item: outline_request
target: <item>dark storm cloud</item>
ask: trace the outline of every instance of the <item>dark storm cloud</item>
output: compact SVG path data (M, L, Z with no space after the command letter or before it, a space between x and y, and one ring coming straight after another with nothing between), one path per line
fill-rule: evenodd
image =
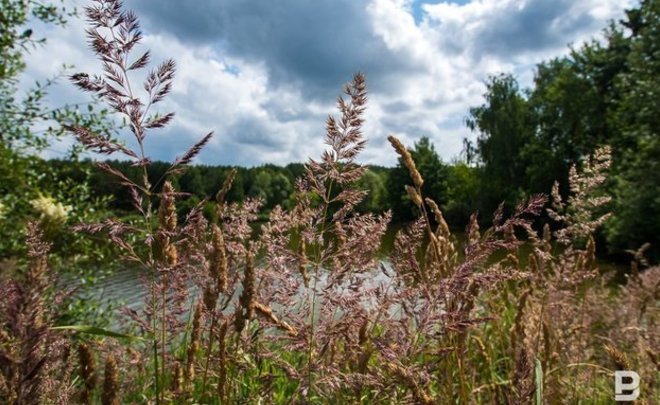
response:
M313 1L297 0L260 0L248 2L237 0L214 1L210 0L167 2L160 0L146 0L133 4L145 20L145 27L148 31L174 33L179 39L195 44L204 43L213 44L228 55L238 57L250 62L265 62L270 76L270 86L276 88L280 86L297 86L305 96L321 100L336 94L338 84L347 82L357 70L366 71L371 78L383 78L390 72L414 71L407 60L391 53L383 42L373 34L366 8L367 2L351 0L317 0ZM390 80L374 80L377 86L386 87Z

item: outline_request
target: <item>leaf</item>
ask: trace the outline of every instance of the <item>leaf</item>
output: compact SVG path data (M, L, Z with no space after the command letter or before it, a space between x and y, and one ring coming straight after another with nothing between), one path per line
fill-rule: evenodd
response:
M86 325L67 325L65 326L57 326L49 328L52 330L71 330L77 332L116 338L125 338L131 340L144 340L142 337L124 334L103 329L98 327Z
M539 359L535 359L535 387L536 385L535 394L535 405L543 405L543 372L542 365Z

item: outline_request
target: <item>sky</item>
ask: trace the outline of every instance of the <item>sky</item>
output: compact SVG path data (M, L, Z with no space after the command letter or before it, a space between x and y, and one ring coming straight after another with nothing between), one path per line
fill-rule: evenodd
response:
M442 159L448 162L460 156L464 138L475 138L464 124L470 107L482 104L487 77L504 72L513 73L524 87L532 83L536 63L568 53L568 45L578 46L591 38L598 38L610 20L621 18L624 9L632 6L632 0L474 0L470 1L368 0L126 0L124 4L138 14L144 35L141 50L151 49L154 62L172 58L177 62L177 74L172 92L160 106L160 113L175 111L176 117L170 126L147 135L147 152L153 160L172 160L210 130L216 135L196 160L197 164L254 166L266 163L285 164L319 156L323 149L324 123L329 114L336 114L335 99L357 70L366 74L369 94L364 131L369 143L359 159L362 163L394 166L397 157L386 140L387 134L395 134L409 146L423 136L430 137ZM57 74L64 63L76 66L70 72L100 73L100 66L86 45L84 20L73 18L65 28L43 27L37 33L49 37L46 46L28 55L28 68L20 83L23 87ZM86 97L64 80L50 90L48 104L86 102ZM67 139L44 152L50 157L61 156L73 140ZM80 9L86 1L66 0Z

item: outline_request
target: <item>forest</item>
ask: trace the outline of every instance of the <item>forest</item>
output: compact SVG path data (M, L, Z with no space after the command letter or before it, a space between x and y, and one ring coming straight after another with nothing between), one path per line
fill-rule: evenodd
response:
M636 370L641 377L641 399L649 404L660 399L658 371L660 270L660 0L644 0L602 30L602 36L567 50L566 55L537 63L529 88L507 71L484 79L483 103L470 108L462 119L474 136L463 140L463 153L449 161L443 160L429 136L420 133L413 145L403 145L394 134L388 139L399 162L393 167L360 164L360 153L370 145L361 128L368 105L366 76L356 72L325 124L327 152L306 162L248 167L195 164L195 158L211 139L208 134L170 162L149 159L143 145L159 141L151 134L170 124L174 113L155 111L176 79L174 62L152 63L149 55L133 48L143 40L137 16L117 0L92 0L85 9L88 41L101 73L75 73L35 83L25 95L18 88L28 52L38 52L41 42L30 24L66 25L76 14L53 1L3 1L0 60L0 284L5 298L0 306L0 403L511 403L606 403L612 400L614 370ZM100 298L104 279L123 268L135 269L145 290L138 307ZM63 79L95 99L90 105L47 106L45 99L53 82ZM66 158L45 159L42 154L54 141L76 138ZM391 248L385 253L379 248L391 231ZM614 273L598 266L601 262L617 263ZM119 132L135 138L130 145L118 140ZM141 97L133 95L130 82L146 91ZM145 71L143 85L133 74Z

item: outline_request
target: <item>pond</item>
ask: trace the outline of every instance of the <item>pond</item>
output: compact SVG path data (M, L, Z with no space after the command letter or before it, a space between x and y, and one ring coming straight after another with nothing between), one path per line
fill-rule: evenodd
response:
M103 303L112 303L127 307L134 310L140 310L148 292L144 286L140 276L142 272L139 268L132 267L118 269L93 286L89 296ZM395 234L402 226L393 226L388 231L383 240L383 244L381 248L383 255L383 262L387 263L386 257L391 251L393 247ZM598 263L600 268L605 271L616 270L624 270L623 266L615 263L599 260ZM456 238L456 247L461 247L465 239L464 233L457 232L452 235ZM531 251L531 245L523 245L520 250L520 256L526 258ZM505 253L494 253L492 260L495 261L504 257ZM191 287L191 292L195 294L195 287Z

